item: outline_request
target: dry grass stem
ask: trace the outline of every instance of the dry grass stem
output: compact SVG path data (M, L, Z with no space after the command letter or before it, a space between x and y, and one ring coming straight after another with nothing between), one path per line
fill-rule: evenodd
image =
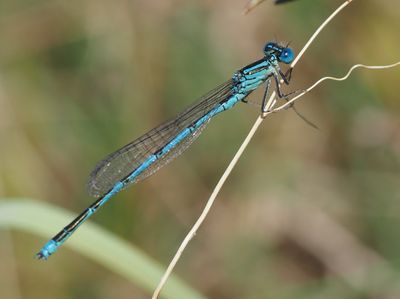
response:
M244 9L243 14L248 14L248 13L262 2L266 0L249 0L246 5Z
M317 29L304 46L295 59L292 63L290 67L293 68L301 58L305 52L309 47L318 35L334 17L348 5L352 2L354 1L352 0L347 0L334 11Z
M152 296L152 299L156 299L167 281L174 268L191 239L193 238L208 214L215 200L226 180L249 143L266 115L266 114L259 116L239 149L218 182L206 204L206 205L201 214L191 229L182 242L155 290ZM322 30L337 14L353 1L353 0L346 1L337 9L320 25L300 52L296 59L295 59L291 65L292 69L297 63L304 53ZM271 108L276 104L275 95L277 94L273 91L266 105L266 110L272 112Z

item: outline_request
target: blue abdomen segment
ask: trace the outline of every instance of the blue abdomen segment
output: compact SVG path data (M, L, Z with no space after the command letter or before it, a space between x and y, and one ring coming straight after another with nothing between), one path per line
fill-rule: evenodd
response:
M104 204L112 197L116 194L123 189L124 185L122 182L117 182L113 188L105 195L101 198L97 200L77 217L68 225L49 241L45 244L36 256L40 259L46 259L54 253L73 233L77 228L81 225L90 217Z
M46 243L43 247L38 254L40 259L46 259L56 251L61 244L59 244L55 241L52 239Z

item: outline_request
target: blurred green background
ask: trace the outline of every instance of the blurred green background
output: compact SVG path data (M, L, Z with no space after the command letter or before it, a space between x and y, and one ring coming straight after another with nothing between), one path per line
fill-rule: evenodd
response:
M301 0L278 6L267 0L247 15L242 14L246 1L181 1L177 0L129 1L5 1L0 2L0 193L2 198L29 197L79 213L93 201L84 191L87 177L94 165L106 155L177 113L204 93L228 79L236 70L261 57L265 42L276 39L289 42L297 53L315 29L342 1ZM326 82L297 103L297 108L320 128L312 129L290 110L274 115L265 121L224 187L211 213L183 256L174 273L207 298L327 298L400 298L400 133L399 68L377 71L357 70L346 82ZM120 193L93 218L94 222L133 244L162 265L168 263L189 228L198 216L214 186L257 116L258 108L239 103L234 109L215 118L195 144L177 160L150 178ZM0 298L10 299L31 298L149 298L150 294L125 278L65 247L44 264L31 258L46 240L39 236L18 230L4 230L0 230ZM295 69L291 85L286 91L307 87L322 76L344 74L352 64L388 64L399 60L400 3L395 0L354 0L323 32ZM251 98L256 101L263 93L259 90ZM61 227L55 225L50 229L56 233Z

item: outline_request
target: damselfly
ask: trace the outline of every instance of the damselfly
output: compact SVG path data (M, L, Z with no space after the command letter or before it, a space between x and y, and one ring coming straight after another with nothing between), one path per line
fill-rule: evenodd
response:
M209 92L173 119L157 127L113 153L109 155L96 166L89 177L88 186L89 194L99 198L76 218L49 241L44 246L36 256L40 259L46 259L56 251L75 231L82 224L113 196L131 183L135 183L149 176L168 163L188 148L191 143L196 139L213 116L231 108L238 102L246 102L246 97L261 85L267 83L261 107L262 111L265 112L266 98L272 81L276 84L277 95L281 98L288 97L282 93L280 87L280 79L289 84L288 78L284 75L279 66L279 62L287 64L291 63L295 57L291 48L270 41L264 48L264 57L235 72L231 79Z

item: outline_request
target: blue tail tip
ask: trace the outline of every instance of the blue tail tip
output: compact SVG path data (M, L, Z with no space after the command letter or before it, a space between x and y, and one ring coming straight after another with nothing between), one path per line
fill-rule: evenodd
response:
M38 259L42 260L46 260L57 250L58 246L56 241L52 240L48 241L42 248L35 256Z

